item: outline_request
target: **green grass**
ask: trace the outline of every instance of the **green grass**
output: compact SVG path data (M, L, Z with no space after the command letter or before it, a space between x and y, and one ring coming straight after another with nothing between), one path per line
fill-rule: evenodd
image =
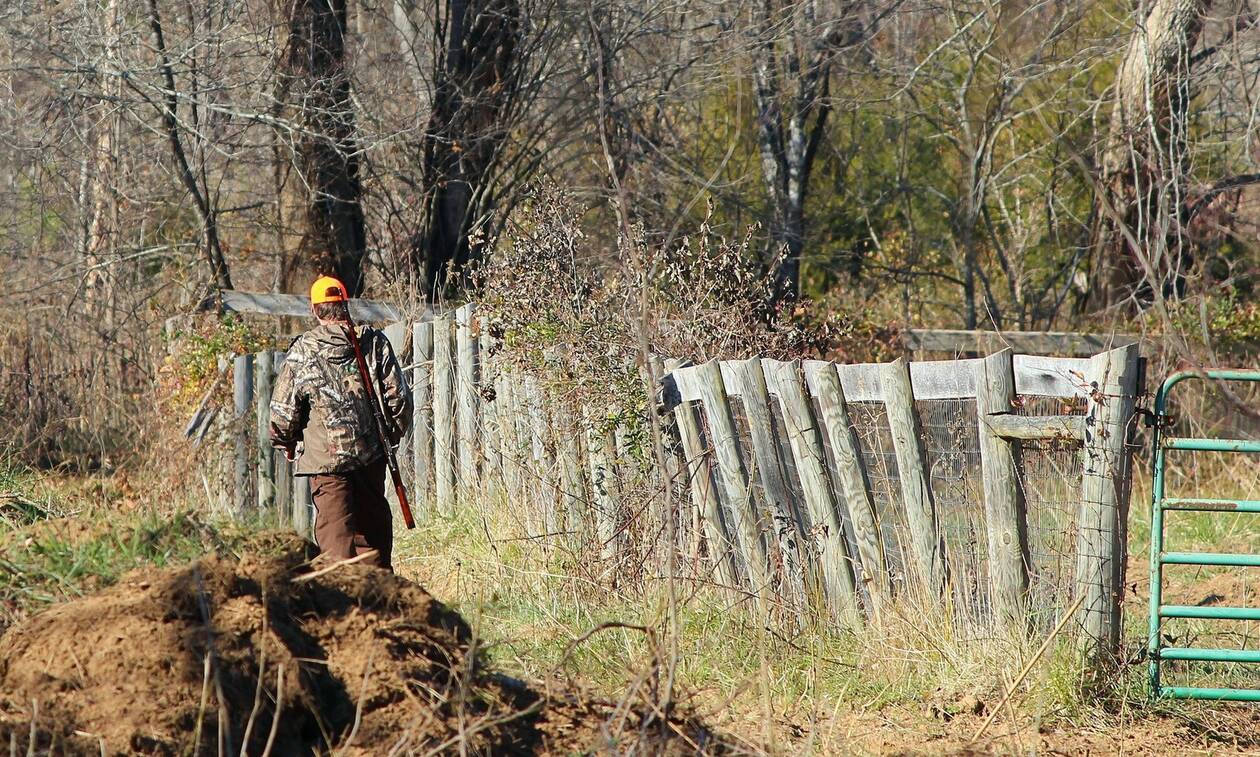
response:
M732 608L722 595L704 590L689 596L692 584L681 582L675 676L680 690L716 717L738 723L805 722L829 720L838 713L878 713L890 708L921 715L925 701L937 702L946 713L969 695L994 703L1003 689L998 670L1013 679L1041 639L1012 641L985 630L955 628L947 619L902 605L877 625L846 627L827 622L796 629L778 621L760 622L753 611ZM473 507L454 516L422 518L416 531L397 531L395 567L459 610L479 631L495 666L517 676L546 679L556 675L577 677L593 684L598 692L616 701L639 677L647 676L669 650L665 633L668 603L664 580L615 590L606 582L580 578L572 554L519 538L519 524L497 514L484 521ZM1080 699L1081 668L1072 644L1058 644L1035 668L1020 696L1027 711L1068 718L1089 709ZM650 628L655 634L621 626L603 627L613 623Z
M8 459L0 462L0 492L8 495L8 500L30 505L19 512L21 518L7 517L0 521L0 628L49 603L73 598L114 583L125 573L143 566L163 567L188 562L209 553L239 551L265 523L236 524L220 519L205 518L194 511L151 502L125 512L116 508L115 494L99 481L90 479L58 480L18 466Z

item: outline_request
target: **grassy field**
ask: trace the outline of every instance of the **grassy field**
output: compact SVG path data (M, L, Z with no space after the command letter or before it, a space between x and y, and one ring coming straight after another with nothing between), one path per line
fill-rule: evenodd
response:
M1082 669L1070 644L1055 643L1008 699L1003 697L1041 639L1019 641L961 631L951 620L905 607L893 608L879 624L845 627L828 624L793 629L732 606L726 596L680 583L673 588L678 633L669 634L670 587L664 579L615 588L609 577L590 578L574 556L553 545L512 537L521 527L511 519L481 514L503 512L493 503L465 508L452 517L423 516L419 529L398 532L396 566L466 616L495 666L523 679L576 681L598 699L661 701L670 689L674 701L768 753L1000 752L1215 753L1245 751L1255 746L1253 709L1245 707L1146 701L1144 664L1147 524L1145 486L1134 491L1126 630L1127 664L1109 673L1102 694L1082 695ZM120 477L50 477L8 466L0 474L0 596L5 626L44 606L107 586L133 567L182 563L210 551L237 553L260 548L257 535L271 523L237 524L175 505ZM1241 516L1191 516L1177 526L1188 546L1220 545L1241 551L1260 547L1260 522ZM1242 604L1253 601L1247 577L1219 570L1170 577L1179 601ZM1239 685L1260 683L1248 670L1211 670L1214 682ZM1214 635L1220 646L1246 644L1257 633L1255 628ZM1181 630L1198 645L1209 645L1208 626L1199 623ZM1172 672L1188 682L1206 681L1209 671L1189 669ZM971 738L995 707L998 714L979 739Z

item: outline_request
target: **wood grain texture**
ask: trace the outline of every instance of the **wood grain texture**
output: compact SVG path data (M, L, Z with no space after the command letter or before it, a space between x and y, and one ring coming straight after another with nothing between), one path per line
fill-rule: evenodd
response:
M1026 628L1028 623L1026 604L1029 562L1026 505L1023 490L1019 483L1019 444L997 434L988 422L992 418L1011 413L1016 397L1012 352L1004 350L979 361L976 367L978 433L988 552L988 569L992 604L999 618L1010 628Z
M779 437L774 427L766 375L759 357L744 361L727 361L732 373L738 376L741 398L753 452L754 470L750 472L750 480L759 485L764 510L771 517L772 529L784 572L779 590L785 599L799 603L805 600L806 580L803 550L805 542L805 530L788 485ZM723 381L730 386L724 371Z
M434 486L433 381L434 366L433 353L433 322L414 322L412 333L412 354L414 366L412 372L413 411L411 435L414 500L422 514L433 508Z
M832 612L843 617L850 617L858 606L853 565L838 507L826 470L824 446L818 423L804 389L800 363L763 360L762 365L767 384L780 401L784 423L784 432L789 443L811 524L812 548L809 552L819 563L823 592Z
M1131 468L1131 450L1127 443L1132 431L1139 373L1139 350L1137 345L1130 345L1092 357L1089 375L1090 396L1088 400L1083 455L1082 499L1077 531L1076 577L1078 594L1085 597L1078 614L1089 654L1095 659L1111 656L1120 651L1120 612L1124 581L1124 563Z
M454 512L456 492L456 471L455 467L456 441L454 344L453 324L449 315L441 315L433 320L433 408L434 448L435 506L438 511L448 515Z
M757 510L749 488L747 473L743 464L735 422L727 397L721 369L718 361L711 361L701 366L699 377L702 391L703 407L718 465L721 498L730 517L733 532L737 535L739 550L752 592L763 605L769 585L769 575L766 550L762 538L768 525Z
M251 442L252 432L250 420L253 409L254 379L254 355L247 354L235 356L233 366L234 444L234 482L232 511L240 516L253 509Z
M834 365L826 363L826 369L816 372L811 390L818 401L821 414L820 423L828 438L832 478L837 483L846 503L862 570L862 576L871 602L873 614L878 615L891 596L891 587L877 511L856 431L848 414L845 396Z
M457 309L455 316L456 342L456 359L455 388L458 417L457 430L458 441L456 450L459 472L459 486L474 489L479 488L480 455L479 430L477 356L478 342L474 306L470 302Z
M938 525L918 415L915 409L909 370L904 359L899 358L883 367L882 386L898 469L899 482L909 527L919 582L927 597L938 598L945 594L946 572L944 547Z
M259 512L266 513L274 510L276 493L275 448L271 445L270 434L270 412L269 408L272 395L274 371L273 366L274 353L268 349L255 354L255 404L257 457L255 463L257 472L256 505Z

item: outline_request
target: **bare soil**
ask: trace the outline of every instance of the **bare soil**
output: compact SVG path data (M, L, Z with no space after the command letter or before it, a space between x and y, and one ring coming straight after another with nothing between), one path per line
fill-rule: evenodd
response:
M101 593L53 607L9 629L0 639L0 742L26 747L32 733L38 748L59 754L237 754L299 755L335 749L341 754L373 755L462 751L475 754L577 754L610 751L652 753L722 753L727 743L692 719L656 716L646 707L619 707L584 697L580 691L515 681L486 669L468 624L415 583L359 564L343 564L325 572L312 569L310 545L296 537L276 536L268 553L236 559L212 555L183 568L139 570Z

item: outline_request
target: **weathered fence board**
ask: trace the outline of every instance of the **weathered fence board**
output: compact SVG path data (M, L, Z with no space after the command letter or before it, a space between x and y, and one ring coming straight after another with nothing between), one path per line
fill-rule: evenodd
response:
M1011 413L1016 397L1013 362L1011 350L1004 350L977 362L976 366L977 412L987 538L990 588L994 606L1003 621L1013 626L1027 624L1025 597L1028 587L1028 564L1027 514L1023 492L1018 480L1018 444L996 433L988 422L991 418Z
M473 307L470 303L456 309L456 343L457 347L456 392L458 415L458 446L459 482L466 487L475 486L478 478L480 447L478 440L478 418L477 387L479 382L476 370L478 341L476 333Z
M434 435L435 504L438 512L448 515L454 511L456 480L455 458L456 452L455 407L454 342L453 325L449 315L440 315L433 320L433 404L432 408Z
M863 464L859 443L847 410L845 396L834 365L828 364L822 369L814 372L810 384L811 392L818 400L822 416L820 420L830 442L832 472L844 497L861 565L863 578L871 601L873 615L878 615L883 605L891 596L891 588L879 523L868 475Z
M918 570L918 577L929 596L938 597L944 594L946 572L945 557L923 445L923 436L913 398L910 373L906 362L900 358L885 366L882 381L886 409L897 462L898 476Z
M773 530L784 567L786 588L782 593L794 597L805 597L805 573L800 552L804 542L804 530L788 485L779 441L773 425L767 379L759 357L748 360L731 362L731 378L735 381L749 428L754 464L751 478L759 483L773 523ZM724 370L723 379L729 395L735 394Z
M703 444L701 434L701 418L695 404L684 402L674 406L673 412L678 426L689 478L689 489L693 504L701 519L700 523L705 539L716 580L726 587L738 587L738 578L735 570L733 544L726 532L715 487L710 454Z
M236 426L233 502L232 507L236 513L243 514L252 510L253 490L251 484L251 474L253 466L250 457L250 444L251 430L247 421L249 414L253 408L254 382L254 355L238 355L234 361L233 384L234 422Z
M1090 389L1085 426L1081 511L1079 517L1076 573L1078 592L1085 597L1078 615L1093 656L1112 654L1120 648L1120 608L1123 588L1125 544L1131 461L1131 451L1128 445L1137 392L1139 345L1129 345L1090 358L1088 380Z
M1065 332L995 331L933 329L906 329L903 333L903 344L907 350L930 352L977 352L984 353L1007 349L1025 352L1089 356L1116 346L1143 341L1142 335L1125 333L1099 334Z
M852 560L836 502L826 473L823 446L818 424L803 389L799 362L787 363L765 359L763 365L768 384L780 401L785 428L811 522L814 550L820 565L826 599L834 611L843 615L856 609L857 601Z
M728 513L738 539L742 565L749 581L751 590L761 601L765 601L769 580L767 554L762 538L765 525L750 492L734 419L728 401L720 365L716 360L700 366L701 393L708 419L712 445L715 449L721 487L729 507Z
M257 457L255 464L256 473L256 505L259 511L264 513L271 511L275 504L276 491L275 480L275 453L270 440L269 404L272 395L273 361L274 352L265 350L255 355L255 409Z
M413 343L412 352L414 367L412 374L413 410L411 435L413 468L413 490L412 499L419 504L422 514L430 511L433 505L434 487L432 460L434 453L433 412L433 322L414 322L412 334Z

